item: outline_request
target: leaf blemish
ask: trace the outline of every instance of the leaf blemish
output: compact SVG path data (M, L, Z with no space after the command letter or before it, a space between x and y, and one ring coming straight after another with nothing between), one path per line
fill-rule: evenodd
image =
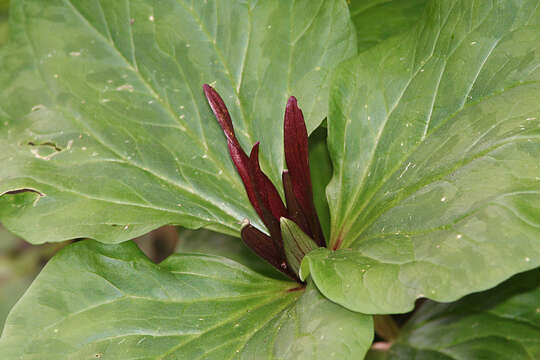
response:
M34 147L29 151L37 158L43 160L49 160L56 155L63 151L72 149L73 140L69 140L65 149L62 148L53 142L51 141L43 142L39 143L32 141L27 142L27 145ZM38 150L43 149L43 147L54 150L52 152L46 155L42 155Z
M27 143L27 145L32 146L46 146L51 147L55 149L55 151L59 152L63 150L62 148L52 142L50 142L36 143L31 141Z
M116 88L117 91L126 91L130 92L130 93L134 91L134 89L132 85L130 84L125 84Z
M35 189L31 188L21 188L19 189L15 189L3 192L4 193L0 193L0 196L6 195L10 195L28 192L32 192L37 194L41 197L45 197L47 195Z
M41 109L43 109L46 107L42 104L39 104L34 106L31 109L32 112L34 112Z

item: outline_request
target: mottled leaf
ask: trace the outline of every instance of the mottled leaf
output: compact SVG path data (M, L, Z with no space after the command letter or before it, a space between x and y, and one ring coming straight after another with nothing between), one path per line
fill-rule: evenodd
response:
M268 277L277 278L282 280L286 279L282 273L278 271L272 266L257 255L239 239L234 237L205 230L192 230L182 229L179 234L179 241L176 252L183 253L198 253L210 255L216 255L228 258L237 262L251 269L252 270Z
M397 35L409 29L420 17L426 4L427 0L351 0L349 5L353 22L357 31L358 51L362 52L376 45L382 41L394 35Z
M418 25L402 36L390 39L342 65L334 78L328 123L330 153L334 167L334 175L327 190L331 212L331 248L340 248L335 252L320 249L304 259L304 277L310 271L319 289L332 300L354 310L366 313L396 313L410 311L416 298L425 297L440 301L453 301L466 294L492 287L512 275L540 265L540 85L540 8L537 0L488 1L476 2L456 1L431 1Z
M391 347L386 359L460 360L475 359L498 359L527 360L540 358L540 270L535 270L527 273L518 275L490 291L469 296L455 303L447 304L439 304L432 302L425 303L408 323L397 342Z
M261 165L275 183L279 182L283 163L283 110L289 95L296 94L305 114L310 132L327 116L328 74L338 62L356 53L355 35L346 3L342 0L255 1L211 1L139 0L129 1L15 0L10 12L10 44L0 57L0 135L1 153L0 194L9 193L0 200L0 218L7 227L34 243L87 236L106 242L124 241L168 222L196 229L202 226L230 234L239 234L241 220L248 218L259 228L263 228L250 205L240 180L229 157L225 138L204 97L201 84L209 83L217 88L229 108L241 145L247 150L257 141L261 141Z
M323 297L314 286L308 285L306 289L298 288L298 284L266 278L230 260L210 255L175 254L158 266L148 260L132 242L119 245L104 245L91 240L73 244L53 258L10 314L0 341L0 353L6 358L45 360L107 358L123 360L132 359L291 359L359 359L368 350L373 334L371 317L349 311Z

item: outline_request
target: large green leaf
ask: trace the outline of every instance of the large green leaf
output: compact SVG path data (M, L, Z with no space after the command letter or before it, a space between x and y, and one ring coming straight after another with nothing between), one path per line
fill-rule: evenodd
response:
M0 332L4 325L5 320L10 310L28 288L40 271L44 263L63 247L66 243L45 244L38 246L30 246L21 239L10 233L0 226Z
M407 30L419 19L427 0L351 0L349 5L352 19L357 30L358 52L364 51L390 37L401 33Z
M38 272L34 273L35 267L34 259L17 259L18 247L20 241L17 237L10 233L0 226L0 329L2 329L7 315L12 307L28 287Z
M477 359L518 359L528 360L540 358L540 271L536 270L518 276L490 291L469 296L456 303L448 304L438 304L431 302L424 304L403 330L400 337L387 354L386 359L460 360Z
M283 280L288 278L275 268L256 254L239 239L228 235L216 233L208 230L193 230L181 229L179 235L179 242L175 252L184 253L198 253L225 257L241 264L262 275Z
M311 284L304 290L298 290L298 284L265 278L236 263L221 257L189 254L173 255L159 265L152 264L132 242L116 245L105 245L88 240L71 245L53 258L10 314L0 341L0 353L7 359L137 359L334 359L357 359L363 356L371 343L373 330L371 317L349 311L327 300Z
M236 235L244 217L261 226L250 205L228 154L225 139L204 98L201 87L204 82L214 84L229 106L240 141L246 149L260 139L262 149L261 164L275 182L283 166L282 121L287 95L297 95L311 132L323 119L327 113L328 75L335 64L356 53L355 34L346 3L341 0L255 1L229 1L139 0L133 1L15 0L10 11L11 44L1 57L0 134L1 153L0 194L23 190L34 192L9 196L2 200L0 217L6 226L34 243L84 236L111 242L126 240L165 223L179 224L193 228L204 226Z
M335 173L327 190L331 212L331 247L342 249L334 252L321 248L304 259L304 277L310 271L319 289L332 300L354 310L366 313L392 313L410 311L416 298L424 296L439 301L452 301L466 294L491 287L514 274L540 265L540 74L540 6L537 0L472 1L430 1L422 19L410 32L384 42L341 66L334 77L328 124L330 150Z

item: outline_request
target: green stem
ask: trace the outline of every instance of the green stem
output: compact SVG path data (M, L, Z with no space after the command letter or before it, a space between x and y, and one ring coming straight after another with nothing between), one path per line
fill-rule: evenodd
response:
M399 328L396 323L390 315L374 315L373 318L374 322L374 326L376 334L378 335L386 341L392 342L398 338L399 332Z

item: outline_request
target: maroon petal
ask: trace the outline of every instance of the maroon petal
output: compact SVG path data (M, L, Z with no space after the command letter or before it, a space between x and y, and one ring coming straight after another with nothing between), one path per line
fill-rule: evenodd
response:
M300 282L296 274L289 268L277 249L275 248L274 243L271 238L248 223L248 224L243 227L241 231L241 237L245 244L258 255L264 259L274 267L292 279L296 281Z
M205 94L211 108L226 136L229 151L234 164L243 182L249 200L259 216L262 217L262 212L255 195L255 184L253 183L249 174L249 159L247 155L241 147L236 137L231 118L224 102L220 96L211 86L204 84L203 87Z
M204 92L212 110L224 132L227 138L237 142L231 118L227 108L224 102L218 93L208 84L204 84L203 87Z
M288 213L286 208L276 188L266 175L261 170L258 158L259 150L259 143L257 142L253 147L249 157L250 165L250 173L253 176L252 181L254 182L256 191L261 196L261 205L269 209L271 213L278 223L281 217L287 217Z
M253 146L249 159L249 171L252 181L255 185L255 196L260 206L261 212L261 219L269 231L271 237L274 242L275 246L282 258L281 260L285 261L285 255L281 235L280 223L279 221L282 216L287 216L287 211L277 191L269 179L262 171L259 164L258 158L259 142Z
M325 246L324 238L313 201L312 186L309 167L308 136L303 115L297 104L296 98L292 95L288 101L286 108L284 120L284 149L286 161L294 194L309 224L310 230L305 232L312 234L313 238L319 246Z
M289 172L285 169L282 174L282 182L283 184L289 218L295 222L307 235L313 238L313 235L306 217L299 204L294 193Z
M302 112L298 107L296 98L292 95L288 101L286 108L284 120L284 142L285 158L290 175L294 191L298 201L304 210L310 208L310 200L312 197L312 188L309 169L308 146L308 136Z

